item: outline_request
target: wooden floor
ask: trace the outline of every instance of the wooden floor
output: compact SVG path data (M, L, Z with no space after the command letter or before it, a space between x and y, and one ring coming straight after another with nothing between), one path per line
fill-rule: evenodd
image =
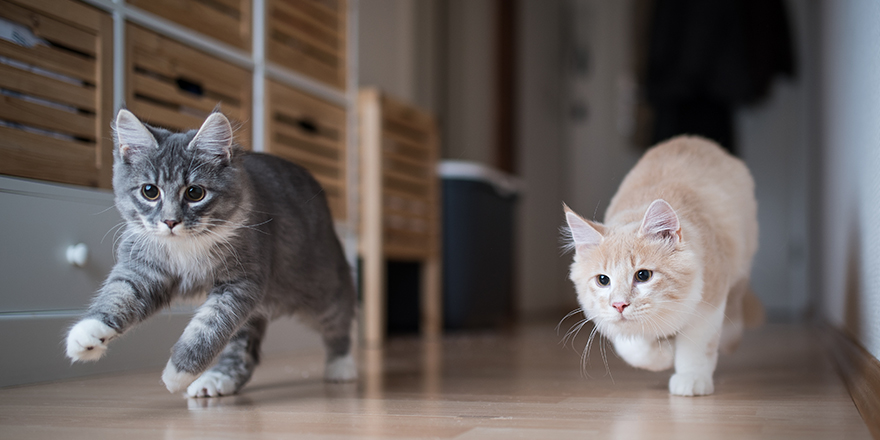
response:
M306 438L310 439L365 438L430 438L479 439L692 438L845 439L871 438L865 425L824 352L815 330L793 325L769 325L748 335L737 355L722 358L716 376L716 395L696 398L671 397L665 389L669 374L638 371L625 366L609 348L607 371L601 355L601 345L594 345L585 377L580 366L580 356L569 346L562 346L552 324L528 327L505 335L451 336L436 344L422 344L413 339L395 339L384 352L363 352L360 381L352 384L326 384L321 381L322 355L267 359L240 395L213 399L187 399L167 393L155 371L0 390L0 439L71 439ZM581 335L574 344L583 348L587 336Z

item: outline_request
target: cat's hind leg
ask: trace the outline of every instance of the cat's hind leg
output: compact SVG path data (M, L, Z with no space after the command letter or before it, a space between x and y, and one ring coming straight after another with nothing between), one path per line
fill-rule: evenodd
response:
M657 340L640 337L629 337L621 336L613 340L615 352L629 364L635 367L645 369L651 371L662 371L672 367L674 359L674 340L664 339Z
M355 325L354 314L354 308L353 304L338 304L321 314L317 319L317 328L322 336L326 352L326 359L324 380L330 382L343 382L352 381L357 378L357 366L353 354L352 333Z
M203 373L187 387L186 394L191 397L214 397L235 394L248 382L260 360L260 346L267 327L267 319L260 317L251 317L247 323L235 334L220 354L215 365Z
M744 298L749 289L749 282L747 278L744 278L733 285L728 295L724 319L720 341L720 351L725 354L730 354L734 352L738 346L741 340L744 328L744 317L743 304Z

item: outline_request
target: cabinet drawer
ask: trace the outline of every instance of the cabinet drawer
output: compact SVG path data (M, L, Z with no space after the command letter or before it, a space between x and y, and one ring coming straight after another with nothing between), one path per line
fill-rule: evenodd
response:
M246 70L132 24L127 26L127 80L126 101L128 108L144 121L153 125L175 130L198 129L214 108L220 103L222 112L229 117L234 126L237 142L247 147L251 141L249 122L251 110L252 75Z
M321 184L325 192L332 212L335 219L342 220L346 218L347 155L346 150L346 115L344 109L273 81L267 81L267 127L268 133L266 151L289 160L302 166L309 170Z
M0 291L0 312L22 312L84 309L93 295L101 285L114 264L113 249L115 227L122 221L114 206L113 196L109 191L80 189L0 177L0 228L6 232L0 235L0 272L4 287ZM88 248L88 259L84 267L75 267L66 260L66 248L83 242Z
M343 0L267 0L266 37L267 59L272 62L294 70L337 88L344 89L346 82L346 60L347 46L346 37L347 15L347 2Z
M129 4L223 42L247 51L251 51L251 25L252 8L250 0L128 0Z
M71 1L37 2L0 0L0 20L15 29L16 43L0 38L0 173L10 175L95 187L109 188L112 163L112 144L109 127L112 113L112 20L110 16L90 7Z

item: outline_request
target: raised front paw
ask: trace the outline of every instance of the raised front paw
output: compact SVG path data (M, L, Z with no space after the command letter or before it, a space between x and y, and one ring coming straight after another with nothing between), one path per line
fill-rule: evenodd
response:
M170 393L177 393L186 389L198 376L187 372L178 370L170 358L162 374L162 379Z
M75 361L95 361L102 357L106 351L108 342L119 335L116 331L102 322L96 319L89 318L79 322L70 329L67 339L66 356Z
M710 375L695 373L676 373L670 378L669 385L669 392L674 395L685 396L696 396L713 394L714 390L713 379Z

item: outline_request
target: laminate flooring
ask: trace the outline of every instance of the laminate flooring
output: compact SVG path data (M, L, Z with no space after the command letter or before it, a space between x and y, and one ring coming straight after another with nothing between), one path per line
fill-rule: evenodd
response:
M629 368L606 347L596 338L584 369L580 352L588 340L588 328L569 344L560 343L571 318L558 334L553 323L525 326L508 332L449 335L434 343L412 338L393 338L384 350L359 350L361 378L355 383L331 384L322 382L323 354L317 353L267 358L239 395L209 399L188 399L166 392L158 370L0 389L0 439L284 439L405 438L420 439L703 439L732 438L801 439L870 439L870 434L826 354L818 329L799 325L768 325L748 333L737 354L721 357L715 376L715 395L695 398L669 396L666 386L670 372L655 373Z

